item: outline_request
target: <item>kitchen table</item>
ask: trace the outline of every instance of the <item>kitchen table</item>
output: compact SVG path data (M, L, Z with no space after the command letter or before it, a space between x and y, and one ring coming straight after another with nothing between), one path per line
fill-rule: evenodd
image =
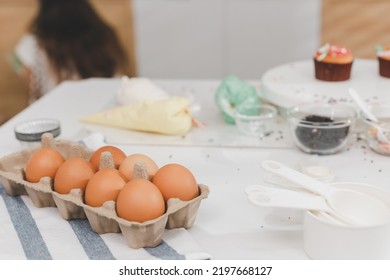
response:
M237 259L308 259L303 247L302 210L262 208L250 204L244 190L248 184L268 184L263 180L267 173L260 166L261 161L267 159L277 160L295 169L308 160L314 160L319 164L332 168L335 172L334 181L352 181L373 184L390 189L390 169L389 158L371 151L360 138L353 139L346 150L334 155L314 157L299 151L292 142L284 118L278 119L272 132L265 140L242 135L235 126L226 124L214 103L214 93L220 82L216 80L155 80L156 83L172 95L190 96L201 109L195 114L204 126L195 127L184 137L163 136L90 125L80 122L78 118L116 105L116 95L121 79L88 79L81 81L65 82L0 127L0 158L23 149L14 134L14 126L20 122L47 117L58 119L62 125L60 139L79 141L92 133L102 132L108 144L116 145L126 153L145 153L154 159L158 165L174 162L187 166L193 173L198 182L207 185L210 190L209 196L201 202L194 225L176 235L167 231L167 241L155 250L141 249L133 251L126 246L120 233L104 234L100 237L91 234L87 221L63 221L55 207L35 208L28 197L9 197L1 187L0 208L0 259L52 258L57 259L130 259L167 258L186 258ZM88 242L103 243L102 248L93 252ZM41 243L26 237L26 231L39 237ZM176 251L172 249L181 237L185 242ZM39 254L30 251L45 246L46 253ZM157 250L174 251L169 254L162 253ZM258 81L251 81L255 87L259 86Z

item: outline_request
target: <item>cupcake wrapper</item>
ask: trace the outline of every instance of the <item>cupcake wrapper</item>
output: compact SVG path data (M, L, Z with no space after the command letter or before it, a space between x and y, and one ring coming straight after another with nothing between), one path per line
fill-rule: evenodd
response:
M380 57L378 57L379 65L379 72L380 76L387 78L390 78L390 60L384 59Z
M315 78L319 80L326 81L345 81L350 79L350 76L353 62L342 64L329 63L320 61L315 60L314 58L315 74Z

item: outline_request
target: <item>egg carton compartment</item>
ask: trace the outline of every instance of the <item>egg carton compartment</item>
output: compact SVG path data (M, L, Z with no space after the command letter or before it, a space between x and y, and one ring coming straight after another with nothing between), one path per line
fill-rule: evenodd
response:
M29 195L34 205L39 208L55 206L54 200L52 197L53 181L49 178L43 178L37 183L31 183L25 180L25 168L28 160L31 156L39 147L35 148L28 148L19 152L8 155L0 159L0 180L4 187L7 194L11 196L24 195ZM42 146L50 147L58 151L65 159L75 156L80 156L86 159L89 159L93 152L93 151L78 143L65 140L54 140L51 134L45 134L42 138Z
M53 181L47 177L43 178L37 183L26 182L24 170L28 160L36 149L28 149L3 157L0 161L0 180L4 187L7 194L11 196L28 195L32 201L35 207L57 207L62 218L67 220L78 219L87 219L95 232L99 234L110 233L122 233L128 246L132 248L153 247L161 243L162 237L165 229L184 228L190 228L194 223L201 201L207 197L209 193L209 189L206 185L198 184L199 195L190 201L181 201L180 199L172 198L168 200L165 213L158 218L141 223L129 221L121 218L117 216L114 201L107 201L100 207L92 207L84 203L84 192L79 189L74 189L68 194L59 194L53 190ZM88 160L94 152L78 143L64 140L57 140L49 139L51 147L55 149L63 155L65 159L75 156L81 156ZM42 146L47 146L43 139Z

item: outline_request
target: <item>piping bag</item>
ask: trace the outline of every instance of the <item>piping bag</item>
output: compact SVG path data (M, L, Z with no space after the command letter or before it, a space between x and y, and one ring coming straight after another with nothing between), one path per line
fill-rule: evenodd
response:
M86 116L81 117L80 121L88 123L96 124L131 130L155 133L169 135L185 135L191 128L193 123L193 119L188 109L191 101L184 97L175 96L164 99L155 101L148 101L120 106L99 112Z

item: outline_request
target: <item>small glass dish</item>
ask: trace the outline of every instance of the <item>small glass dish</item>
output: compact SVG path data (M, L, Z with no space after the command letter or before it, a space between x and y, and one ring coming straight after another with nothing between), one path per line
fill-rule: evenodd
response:
M33 147L41 144L41 138L44 133L51 133L54 138L58 137L61 132L60 121L53 119L38 119L34 120L28 121L15 125L14 130L16 139L19 140L23 147Z
M336 153L341 151L347 146L351 128L357 117L356 111L351 107L347 105L341 104L315 103L302 103L288 110L287 115L291 133L293 139L298 148L305 152L310 154L327 155Z
M366 132L366 139L369 147L374 151L378 153L383 155L390 156L390 123L389 121L387 122L382 122L373 124L368 122L367 121L368 126ZM378 129L382 130L381 131L380 136L378 133ZM386 139L381 139L381 138L385 138Z
M271 123L275 118L277 114L276 108L270 105L262 104L245 104L245 102L236 107L235 120L236 124L240 131L249 136L263 136L269 132Z
M367 119L365 115L361 112L359 116L363 124L363 130L361 131L364 136L369 147L374 151L380 154L390 156L390 106L388 103L376 102L377 103L370 104L369 108L378 121L376 122ZM377 131L380 130L380 132Z

